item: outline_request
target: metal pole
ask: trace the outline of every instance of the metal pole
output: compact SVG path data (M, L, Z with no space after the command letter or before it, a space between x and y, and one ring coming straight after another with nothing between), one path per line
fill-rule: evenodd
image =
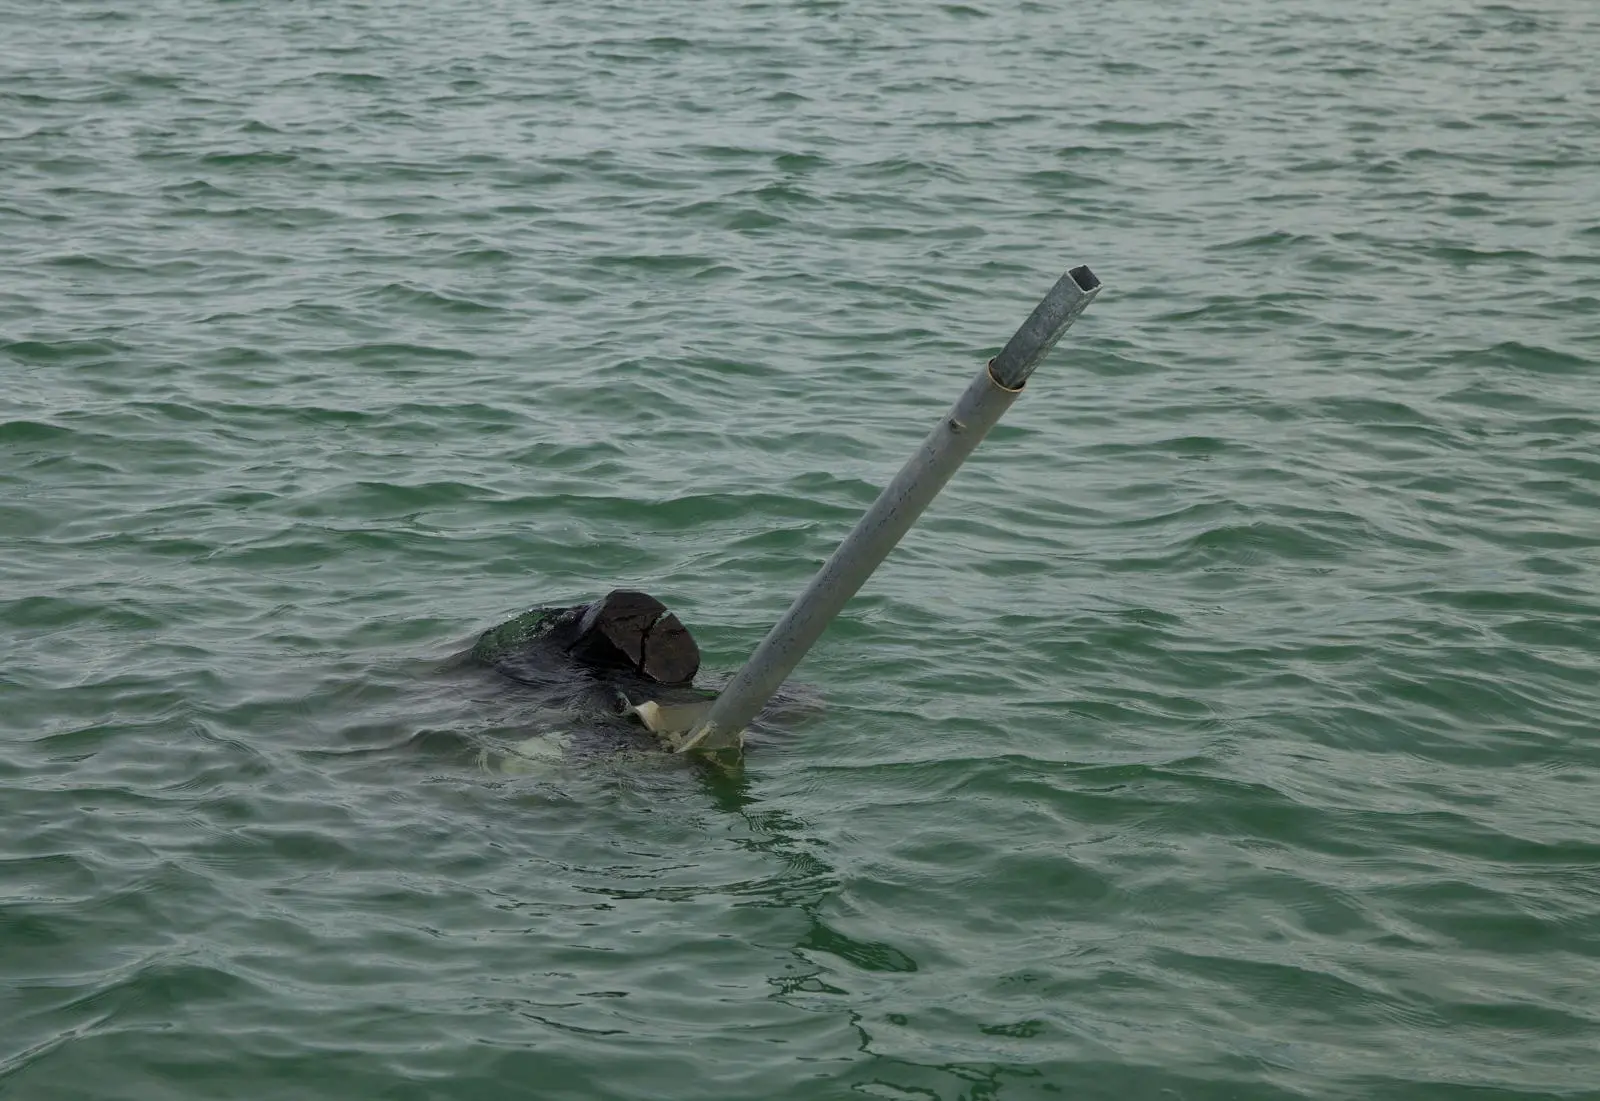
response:
M727 749L738 745L744 730L831 622L913 524L919 515L1015 400L1029 376L1099 291L1100 283L1087 266L1073 268L1059 280L1001 352L981 372L865 514L718 697L707 715L676 747L678 751Z

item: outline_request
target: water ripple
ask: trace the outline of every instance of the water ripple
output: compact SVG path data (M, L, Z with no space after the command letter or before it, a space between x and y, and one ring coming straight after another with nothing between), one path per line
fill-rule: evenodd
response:
M1297 1L1069 10L1038 3L531 6L435 4L210 7L189 2L0 4L0 551L0 808L0 1091L28 1097L836 1097L1579 1097L1600 1077L1595 715L1600 709L1600 420L1596 416L1596 18L1577 0L1468 5L1434 0L1358 13ZM1041 291L1071 262L1093 263L1108 292L799 673L823 708L793 730L765 731L737 778L662 756L592 751L521 776L485 764L565 716L453 659L480 630L528 606L632 584L662 594L696 631L713 678L729 673Z

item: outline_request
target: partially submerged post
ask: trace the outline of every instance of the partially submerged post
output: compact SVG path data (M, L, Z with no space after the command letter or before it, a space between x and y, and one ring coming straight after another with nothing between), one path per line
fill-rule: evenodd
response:
M713 751L737 747L746 726L769 700L829 624L915 522L919 515L1015 400L1030 375L1097 293L1101 284L1087 266L1074 267L1058 281L997 357L990 361L848 535L716 700L706 717L677 744L678 751Z

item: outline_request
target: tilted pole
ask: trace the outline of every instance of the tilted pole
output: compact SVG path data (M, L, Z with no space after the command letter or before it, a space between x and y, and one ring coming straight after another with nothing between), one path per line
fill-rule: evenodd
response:
M832 621L914 523L920 514L1016 399L1028 377L1100 290L1100 282L1086 265L1065 273L995 359L990 361L865 514L718 697L706 716L676 745L677 751L713 751L738 747L742 733Z

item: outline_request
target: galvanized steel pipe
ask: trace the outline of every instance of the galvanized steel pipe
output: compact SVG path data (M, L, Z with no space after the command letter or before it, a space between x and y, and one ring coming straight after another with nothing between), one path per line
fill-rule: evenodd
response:
M830 623L915 522L918 516L1016 399L1028 377L1097 294L1101 284L1086 265L1071 269L1059 280L1001 352L989 362L847 536L713 704L707 716L677 745L678 751L736 748L747 725L768 701Z

